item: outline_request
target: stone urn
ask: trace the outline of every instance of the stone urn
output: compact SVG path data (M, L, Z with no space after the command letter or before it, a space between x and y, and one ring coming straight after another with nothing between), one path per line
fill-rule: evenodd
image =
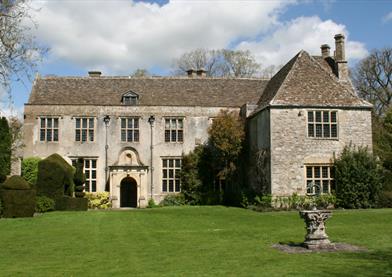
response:
M300 217L304 219L306 226L307 233L305 237L304 246L309 249L330 249L335 247L333 243L329 240L325 230L325 221L332 216L332 212L328 210L318 210L314 207L313 210L304 210L299 212Z

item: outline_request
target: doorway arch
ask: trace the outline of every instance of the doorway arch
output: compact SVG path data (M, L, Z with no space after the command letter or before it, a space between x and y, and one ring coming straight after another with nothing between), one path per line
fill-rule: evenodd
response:
M137 206L137 184L136 180L130 177L126 177L121 181L120 186L120 207L132 207L136 208Z

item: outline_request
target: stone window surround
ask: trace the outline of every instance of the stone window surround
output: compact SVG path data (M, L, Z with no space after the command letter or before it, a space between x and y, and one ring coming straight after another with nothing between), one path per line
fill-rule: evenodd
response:
M180 116L165 116L164 118L163 116L164 130L164 139L165 143L183 143L184 141L184 128L185 118ZM175 125L177 125L173 128L171 124L173 120L175 120ZM173 138L173 132L175 132L175 141ZM167 121L169 121L169 126L167 126ZM179 122L181 122L181 127L179 127Z
M96 128L96 123L97 121L95 116L74 116L70 118L75 121L74 127L75 133L74 140L75 142L86 143L94 143L96 138L95 132ZM87 126L83 128L83 119L87 119ZM86 132L86 139L87 140L83 141L83 133L84 129ZM77 120L80 120L80 124L79 127L76 126L77 122ZM91 128L90 122L91 118L93 121L93 125ZM79 140L77 140L77 131L79 131ZM91 136L90 130L92 133L93 140L90 140Z
M43 115L38 117L37 116L38 122L39 132L38 134L39 138L39 142L44 143L59 143L60 137L60 121L61 117L56 115ZM48 119L52 119L52 127L48 128L47 125ZM49 130L51 130L51 140L47 140L48 136L47 137L48 131ZM42 141L41 133L43 129L44 131L44 138ZM57 130L57 140L54 140L55 136L55 130ZM42 120L45 120L45 127L42 127ZM57 128L54 126L56 121L57 121Z
M310 109L306 110L306 132L307 138L311 139L322 140L339 140L339 114L338 110L334 109L329 110L327 109ZM316 128L317 123L322 125L321 126L322 135L318 138ZM328 137L324 136L324 125L329 126L329 130L330 136ZM332 137L332 130L331 126L336 124L336 137ZM328 112L329 120L325 122L324 123L323 112ZM321 112L321 121L316 121L316 112ZM331 113L335 112L336 118L336 122L332 122L331 119ZM310 133L309 126L311 123L313 126L313 136L309 136ZM313 113L313 121L309 123L309 113Z
M141 117L139 116L120 116L119 118L120 122L119 127L120 125L120 139L121 143L128 143L130 142L135 143L139 143L140 141L140 121ZM129 128L128 122L130 118L131 119L133 120L132 128ZM132 133L132 140L128 140L128 131L131 131ZM124 129L122 126L123 119L125 119L126 124ZM123 140L122 132L125 131L125 138L127 139ZM137 129L135 126L135 120L137 120ZM135 133L137 133L137 140L135 140Z
M329 163L319 163L315 164L305 164L304 168L305 168L304 177L305 175L305 186L307 195L312 195L327 194L332 193L334 185L334 179L332 173L333 164ZM308 189L308 184L312 184L317 185ZM327 186L328 191L325 190L325 183ZM313 191L309 192L309 190L310 189ZM318 189L316 188L318 184Z
M182 164L182 157L178 156L162 156L161 158L162 164L161 162L162 168L161 185L162 193L176 193L181 191L181 183L179 173L181 172ZM172 186L172 190L170 190L170 182ZM172 160L172 164L170 166L170 164Z

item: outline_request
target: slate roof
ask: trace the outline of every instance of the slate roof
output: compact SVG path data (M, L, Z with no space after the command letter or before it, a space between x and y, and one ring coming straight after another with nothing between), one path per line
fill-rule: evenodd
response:
M338 79L326 65L322 65L314 58L310 56L307 52L302 50L292 59L271 79L266 88L258 103L260 111L267 106L301 106L324 107L351 107L372 108L371 104L361 99L356 95L354 90L351 85L340 81Z
M130 91L139 95L139 106L193 106L216 107L240 107L245 104L259 104L256 112L270 106L296 106L372 108L371 104L357 97L351 83L339 81L335 74L335 64L332 58L312 57L305 51L300 51L270 80L251 78L218 78L156 77L132 78L127 76L123 77L40 77L35 80L28 104L37 105L121 105L122 95Z
M139 106L196 106L219 107L239 107L247 103L252 104L256 104L269 80L261 79L239 78L240 79L228 78L216 78L158 77L132 78L127 77L42 77L36 79L29 99L28 104L42 105L45 104L49 105L53 104L66 105L121 105L122 95L129 91L139 94Z

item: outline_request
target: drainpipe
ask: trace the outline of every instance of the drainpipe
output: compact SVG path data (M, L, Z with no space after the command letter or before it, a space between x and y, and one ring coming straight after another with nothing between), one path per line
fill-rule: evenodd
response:
M103 120L105 124L105 186L106 188L106 184L108 175L108 147L109 149L108 142L108 135L107 137L108 131L108 127L110 120L110 119L109 115L106 115L103 119Z
M153 165L153 130L155 119L155 118L152 114L147 121L150 123L150 136L151 134L150 141L150 176L151 180L150 178L151 199L153 199L153 192L154 188L153 175L154 170Z

